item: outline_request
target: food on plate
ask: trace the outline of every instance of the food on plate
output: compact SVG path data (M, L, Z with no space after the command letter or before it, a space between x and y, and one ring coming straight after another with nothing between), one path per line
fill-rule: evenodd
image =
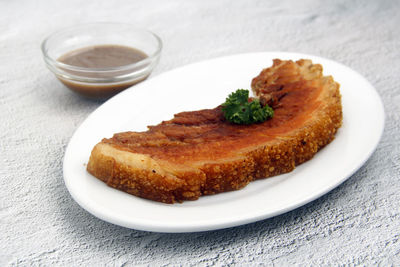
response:
M229 97L223 105L210 109L178 113L170 120L148 128L146 132L126 132L114 134L112 138L104 139L93 148L87 168L90 173L110 186L140 197L166 203L181 202L185 200L195 200L204 195L209 195L243 188L251 181L292 171L296 166L312 158L319 150L332 141L342 122L342 111L339 84L330 76L322 76L322 66L303 59L296 61L275 59L272 66L261 71L259 75L252 80L251 86L256 99L250 98L248 102L260 102L262 109L268 106L273 108L273 114L265 115L266 120L250 119L255 121L248 123L249 115L241 125L230 121L225 117L230 114L226 109Z

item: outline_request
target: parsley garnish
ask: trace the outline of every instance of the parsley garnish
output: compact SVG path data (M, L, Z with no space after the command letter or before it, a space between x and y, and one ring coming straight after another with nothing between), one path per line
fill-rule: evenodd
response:
M222 104L222 110L224 114L226 119L231 122L237 124L249 124L261 122L273 117L274 112L272 108L267 105L266 104L263 108L258 99L254 99L249 103L249 91L244 89L238 89L237 91L232 93L226 98L226 102Z

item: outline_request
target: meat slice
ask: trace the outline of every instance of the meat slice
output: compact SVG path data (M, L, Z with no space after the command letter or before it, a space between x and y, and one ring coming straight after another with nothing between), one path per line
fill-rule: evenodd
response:
M197 199L202 195L207 195L244 188L251 181L292 171L298 165L312 158L320 149L333 140L336 133L342 122L342 112L339 85L329 76L322 76L322 65L314 64L309 60L287 61L275 59L272 67L263 70L251 83L254 94L260 98L261 103L268 104L274 108L274 117L266 122L249 125L236 125L226 121L220 108L178 113L171 120L149 127L148 131L116 133L111 139L104 139L93 148L87 169L93 175L113 187L137 196L166 203L171 203Z

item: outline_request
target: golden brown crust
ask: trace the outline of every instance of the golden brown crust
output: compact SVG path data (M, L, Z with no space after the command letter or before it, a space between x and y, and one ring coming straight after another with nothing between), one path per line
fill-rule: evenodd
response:
M137 196L166 203L171 203L197 199L202 195L207 195L239 189L256 179L264 178L292 171L298 165L312 158L320 149L333 140L336 133L342 122L342 113L339 86L332 78L322 76L322 67L308 60L290 61L274 60L273 66L262 71L252 82L252 88L256 96L267 96L267 101L275 101L277 119L286 117L285 107L291 105L292 109L298 109L298 115L281 126L273 126L280 123L273 121L268 122L271 134L257 143L246 146L240 145L234 146L241 140L235 140L231 143L226 143L234 153L222 153L205 160L200 150L184 159L186 152L181 154L181 159L170 160L156 153L170 154L176 150L165 150L155 153L153 146L172 147L190 151L198 149L196 144L186 145L191 142L196 143L200 139L182 140L169 124L181 122L184 126L191 121L195 123L206 120L205 131L213 134L213 127L220 124L214 110L202 111L191 116L181 115L172 120L150 128L149 132L139 133L123 133L115 135L112 139L105 139L94 147L87 168L91 174L113 187ZM309 101L307 110L299 109L293 102L293 98L301 94L301 90L308 90L313 88L304 99ZM135 147L131 139L131 147L122 143L130 139L124 139L132 136L147 149ZM219 141L205 147L213 149L225 141ZM281 96L296 90L291 98ZM177 137L172 142L171 136ZM194 128L199 132L203 129ZM196 116L201 116L198 122ZM146 137L146 141L139 141ZM188 127L192 132L193 127Z

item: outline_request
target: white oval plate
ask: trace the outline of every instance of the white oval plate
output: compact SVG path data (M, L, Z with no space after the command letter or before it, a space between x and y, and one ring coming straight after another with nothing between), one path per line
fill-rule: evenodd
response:
M242 54L219 58L193 64L167 72L124 91L106 102L91 114L74 133L66 150L63 169L65 183L74 200L86 210L101 219L114 224L134 229L159 232L192 232L219 229L241 225L272 217L287 212L312 201L336 187L348 178L365 163L377 146L384 128L384 113L383 106L378 94L368 81L352 69L331 60L304 54L276 52ZM125 131L144 131L147 125L153 125L172 118L175 113L206 108L212 108L224 102L227 95L238 88L250 88L251 79L259 74L262 69L270 66L274 58L297 60L301 58L307 58L323 65L325 75L333 75L334 79L340 83L344 116L343 123L334 141L323 149L311 160L299 166L291 173L253 182L243 189L237 191L202 197L196 201L187 201L181 204L164 204L139 198L109 187L85 171L91 150L95 144L105 137L111 137L113 133Z

